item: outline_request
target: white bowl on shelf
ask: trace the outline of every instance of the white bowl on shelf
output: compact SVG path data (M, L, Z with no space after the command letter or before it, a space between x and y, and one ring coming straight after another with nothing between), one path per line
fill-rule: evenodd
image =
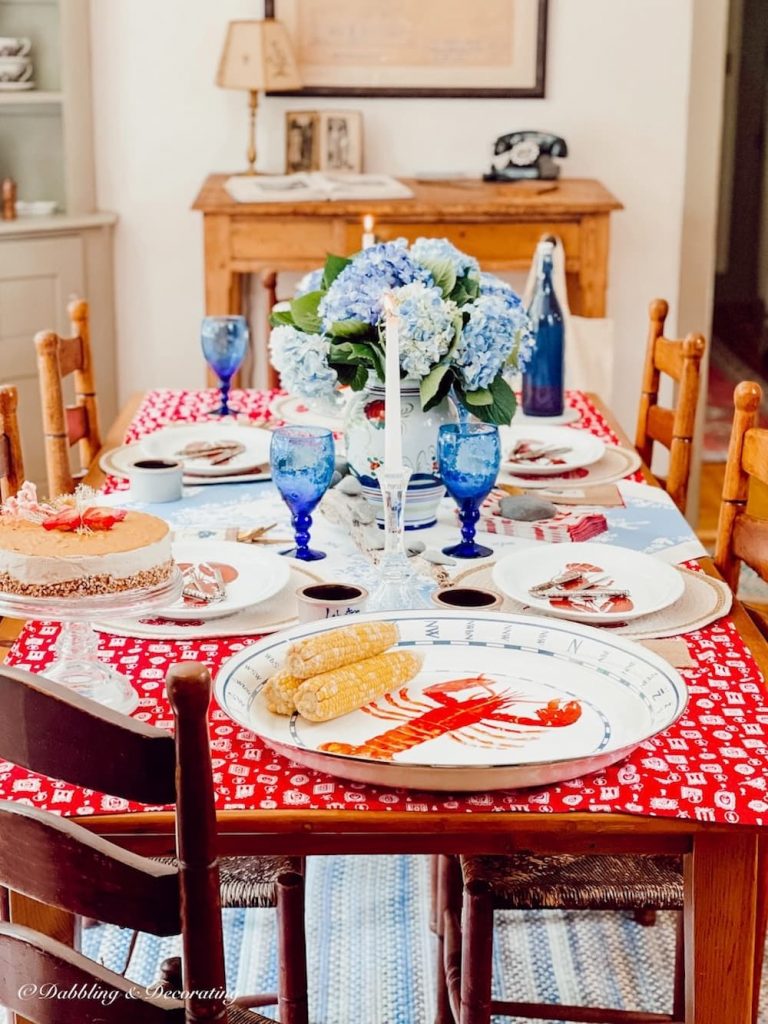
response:
M19 217L32 216L49 216L55 213L58 205L56 201L48 201L44 200L32 201L22 201L20 200L16 202L16 212Z

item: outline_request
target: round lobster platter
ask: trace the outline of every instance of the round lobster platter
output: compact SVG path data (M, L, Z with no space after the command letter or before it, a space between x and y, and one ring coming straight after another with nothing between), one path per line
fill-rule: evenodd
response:
M635 643L580 624L528 616L482 613L411 611L357 615L354 622L393 621L399 626L399 647L424 654L421 670L409 683L358 710L326 722L310 723L297 714L282 717L268 711L261 691L267 679L280 667L292 641L339 627L337 621L304 624L255 643L223 663L216 680L216 699L233 720L253 731L278 752L307 767L355 781L395 787L461 792L546 785L596 771L625 757L635 746L671 725L683 713L688 693L683 679L665 661Z

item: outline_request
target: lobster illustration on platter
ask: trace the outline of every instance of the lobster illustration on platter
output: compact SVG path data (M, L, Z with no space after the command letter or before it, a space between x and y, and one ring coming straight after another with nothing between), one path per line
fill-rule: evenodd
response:
M523 736L530 738L532 729L541 730L566 727L578 721L582 713L580 701L555 698L544 704L508 689L498 691L494 686L495 680L482 675L445 681L426 687L418 700L409 695L406 687L388 695L361 709L366 713L381 719L401 723L357 745L337 742L324 743L319 749L327 752L387 760L431 740L444 736L460 743L497 748L519 746ZM529 714L512 713L513 709L528 704L539 705Z

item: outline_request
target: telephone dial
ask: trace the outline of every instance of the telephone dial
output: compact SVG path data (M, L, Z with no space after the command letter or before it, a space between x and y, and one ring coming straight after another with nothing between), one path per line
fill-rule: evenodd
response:
M484 175L484 180L493 181L514 181L528 179L539 179L550 180L558 178L560 174L560 167L553 158L567 156L567 146L564 139L553 134L534 131L520 131L501 136L495 141L490 172Z

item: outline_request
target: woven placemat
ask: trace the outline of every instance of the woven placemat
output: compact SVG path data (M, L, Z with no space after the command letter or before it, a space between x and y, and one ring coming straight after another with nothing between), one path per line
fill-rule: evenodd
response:
M700 571L692 571L678 566L674 568L684 576L685 589L681 598L669 607L618 626L603 626L595 624L596 628L608 629L613 633L635 639L645 639L677 636L703 628L729 612L734 597L727 584ZM493 562L473 567L454 577L453 585L470 586L498 591L492 577ZM505 596L501 611L517 614L541 615L541 612Z
M566 474L541 476L519 475L512 472L508 465L503 463L499 476L499 482L529 489L558 489L579 488L620 481L633 473L641 467L642 460L634 449L608 445L601 459L582 470L574 470Z
M179 621L147 617L140 619L124 619L94 623L94 628L101 633L139 638L161 638L165 640L176 640L218 638L267 634L294 625L298 622L297 589L312 583L324 582L320 577L301 567L291 566L289 581L282 591L268 600L229 616L205 621Z

